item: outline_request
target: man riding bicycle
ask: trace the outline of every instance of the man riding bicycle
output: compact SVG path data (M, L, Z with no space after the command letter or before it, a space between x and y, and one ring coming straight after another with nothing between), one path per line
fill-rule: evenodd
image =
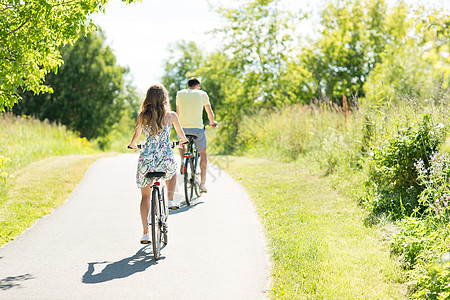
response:
M181 125L186 135L192 135L198 137L194 140L196 149L199 151L200 159L201 180L200 189L201 192L206 193L207 191L205 184L206 178L207 162L207 151L206 153L207 144L204 125L203 124L203 107L206 110L211 127L216 127L217 123L215 120L215 116L210 103L209 98L206 92L201 90L201 84L199 78L193 77L188 80L188 88L178 92L176 98L176 111L179 117ZM181 158L185 152L185 147L180 149ZM183 164L180 172L183 173Z

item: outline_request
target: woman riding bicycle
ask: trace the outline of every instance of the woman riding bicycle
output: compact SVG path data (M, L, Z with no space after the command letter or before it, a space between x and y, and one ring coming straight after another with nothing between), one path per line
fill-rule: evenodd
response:
M180 124L179 119L176 113L170 110L167 91L162 84L153 84L148 90L145 98L142 104L138 115L134 134L130 143L129 147L133 149L138 149L136 144L143 130L146 137L144 147L140 154L138 162L136 179L137 185L141 190L141 201L140 206L141 218L143 229L143 235L141 239L141 243L146 243L150 242L149 232L147 218L150 209L151 187L152 181L145 176L148 172L157 171L166 173L165 179L168 192L168 205L170 209L176 209L180 207L173 200L174 192L176 185L176 171L178 167L172 150L170 144L170 133L173 124L178 135L181 139L182 144L188 141Z

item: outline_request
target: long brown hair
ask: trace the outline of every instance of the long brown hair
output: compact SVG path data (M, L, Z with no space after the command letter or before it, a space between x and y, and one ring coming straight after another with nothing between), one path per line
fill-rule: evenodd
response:
M147 89L146 97L142 104L137 118L137 122L136 127L142 128L148 125L151 129L151 135L155 136L163 129L164 125L164 121L167 111L169 111L168 96L168 92L162 84L154 84Z

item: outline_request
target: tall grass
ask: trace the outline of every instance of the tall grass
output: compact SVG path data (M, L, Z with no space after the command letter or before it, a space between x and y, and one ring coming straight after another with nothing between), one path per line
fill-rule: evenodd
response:
M340 188L350 187L347 191L361 195L364 191L361 186L355 191L353 180L360 181L367 175L365 171L372 147L381 144L389 136L395 133L400 128L409 126L422 119L424 114L429 114L437 122L448 125L448 93L438 93L439 97L434 97L419 99L405 95L399 96L394 105L382 98L383 103L364 103L360 107L345 110L328 102L316 103L309 105L293 105L280 110L268 111L261 111L243 118L237 138L239 147L238 154L256 157L263 157L281 161L292 161L305 157L325 174L336 178L336 186Z
M10 114L2 114L0 117L0 156L3 157L3 171L9 175L33 162L52 156L72 154L91 154L100 151L85 138L80 138L77 134L67 130L65 126L44 122L25 116L14 116ZM0 162L0 169L2 167Z

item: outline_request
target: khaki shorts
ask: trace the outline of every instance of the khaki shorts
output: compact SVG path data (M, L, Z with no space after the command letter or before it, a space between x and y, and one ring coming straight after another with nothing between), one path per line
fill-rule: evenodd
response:
M207 141L204 128L183 128L183 130L185 133L185 135L192 135L197 137L194 141L195 146L198 151L201 151L206 150L207 146ZM178 138L180 139L179 135Z

